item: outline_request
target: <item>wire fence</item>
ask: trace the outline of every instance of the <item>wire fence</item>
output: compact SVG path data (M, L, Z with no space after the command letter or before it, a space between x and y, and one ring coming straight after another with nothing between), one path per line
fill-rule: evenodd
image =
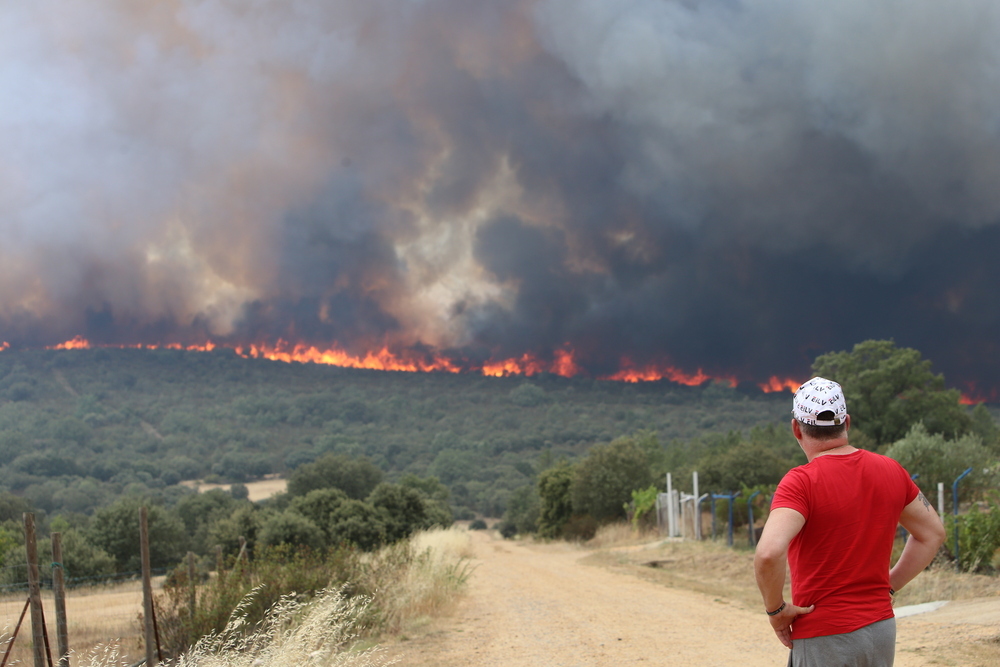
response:
M143 607L142 578L136 578L136 573L119 573L88 583L81 581L66 594L66 613L70 646L76 655L85 654L102 645L116 644L123 659L131 664L139 660L144 656L141 614ZM0 652L4 652L24 607L27 597L27 581L22 584L12 584L0 594ZM26 617L7 664L32 664L31 635L27 630L28 620ZM42 591L42 603L50 637L54 637L55 625L55 609L53 593L50 586ZM70 664L77 662L71 658Z
M64 585L69 589L88 587L112 586L131 581L139 581L142 575L141 570L83 577L64 576ZM11 583L0 584L0 596L28 590L27 571L27 566L23 563L14 565L0 567L0 581L7 581ZM43 590L52 590L53 582L51 571L46 572L44 563L41 567L41 574L40 585ZM168 568L154 568L151 572L154 577L166 575ZM16 574L9 574L12 570Z
M162 588L165 570L152 571L149 565L149 551L147 507L139 507L139 536L142 572L119 572L105 576L71 577L62 564L61 532L51 534L52 558L44 558L37 550L34 513L24 512L25 548L25 563L14 563L0 569L0 637L0 650L3 664L27 664L29 659L35 667L65 666L79 660L80 656L97 651L102 664L108 660L108 649L114 654L113 661L135 663L141 658L151 667L162 660L153 604L154 588ZM25 629L25 614L30 609L30 632L22 634Z

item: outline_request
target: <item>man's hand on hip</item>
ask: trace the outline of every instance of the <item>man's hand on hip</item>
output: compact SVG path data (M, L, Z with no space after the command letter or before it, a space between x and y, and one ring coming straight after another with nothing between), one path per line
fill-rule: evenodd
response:
M800 607L787 603L779 613L769 617L769 621L776 635L783 645L790 649L792 648L791 627L795 620L799 615L811 613L814 609L814 605L807 607Z

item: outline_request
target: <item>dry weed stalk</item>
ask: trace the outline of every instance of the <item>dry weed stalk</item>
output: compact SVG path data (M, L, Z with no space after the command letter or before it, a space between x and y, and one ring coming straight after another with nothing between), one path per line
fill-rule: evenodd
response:
M367 564L367 584L370 590L385 591L390 595L379 595L378 605L381 611L384 631L391 633L399 632L409 622L442 612L453 602L457 593L471 574L473 569L469 561L472 556L471 542L466 531L450 528L420 532L409 541L388 547L371 556ZM398 563L407 563L402 568Z
M323 590L308 602L301 602L292 595L281 598L268 612L263 622L255 629L247 627L246 609L259 591L255 589L236 608L227 627L221 632L204 637L171 664L175 667L377 667L394 663L381 657L379 648L356 649L357 638L356 625L372 600L363 596L347 597L339 590ZM81 667L120 667L126 663L122 662L114 645L97 648L77 663Z

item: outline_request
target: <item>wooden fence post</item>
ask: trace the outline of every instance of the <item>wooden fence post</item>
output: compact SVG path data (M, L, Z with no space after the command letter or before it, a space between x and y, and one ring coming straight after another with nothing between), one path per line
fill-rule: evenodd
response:
M192 627L194 627L194 621L196 613L197 596L196 589L196 578L197 574L195 558L195 554L189 551L187 554L187 568L189 591L189 610Z
M40 589L37 548L34 517L34 513L26 512L23 516L24 523L30 610L32 630L32 643L34 667L46 667L46 663L44 647L43 612Z
M148 528L147 507L143 506L139 509L140 522L140 542L142 577L144 619L144 634L146 663L147 667L155 667L157 663L157 658L152 591Z
M53 532L51 536L53 565L53 588L55 607L58 656L57 664L61 667L69 667L68 627L66 611L64 576L64 569L62 563L61 533Z

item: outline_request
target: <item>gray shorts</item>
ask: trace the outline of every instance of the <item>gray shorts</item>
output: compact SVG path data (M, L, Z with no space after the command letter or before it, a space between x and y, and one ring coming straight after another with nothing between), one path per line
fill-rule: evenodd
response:
M789 654L788 667L892 667L894 660L896 628L894 617L868 625L850 633L793 640L793 647Z

